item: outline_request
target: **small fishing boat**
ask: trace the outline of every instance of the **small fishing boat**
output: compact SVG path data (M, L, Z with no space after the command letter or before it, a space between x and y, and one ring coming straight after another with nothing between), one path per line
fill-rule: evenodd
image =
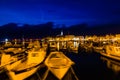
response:
M120 61L120 46L114 45L107 45L105 49L101 52L99 53L102 55L112 59Z
M45 64L48 68L48 70L52 72L58 79L62 79L67 72L71 66L72 65L75 63L67 57L61 52L55 51L56 52L51 52L49 56L47 58L46 57Z
M38 69L40 64L42 63L45 58L46 54L46 51L42 48L37 49L39 48L32 48L32 49L26 52L28 54L26 58L27 59L16 61L15 63L11 64L10 64L4 67L7 69L7 74L8 74L10 79L13 80L22 80L30 76L35 73Z

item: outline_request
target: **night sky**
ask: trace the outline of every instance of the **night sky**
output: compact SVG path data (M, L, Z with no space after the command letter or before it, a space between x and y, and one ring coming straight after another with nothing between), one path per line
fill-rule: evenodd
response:
M68 26L76 24L87 23L91 25L97 24L114 23L120 23L120 0L0 0L0 26L8 23L15 22L13 23L28 24L39 24L49 22L53 22L56 24L64 24Z

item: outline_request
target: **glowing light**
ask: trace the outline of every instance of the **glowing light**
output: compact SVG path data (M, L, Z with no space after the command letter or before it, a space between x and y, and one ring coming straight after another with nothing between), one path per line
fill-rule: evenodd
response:
M8 39L6 37L5 42L8 42Z
M73 38L73 40L79 40L79 38Z
M63 35L63 31L61 31L61 35Z

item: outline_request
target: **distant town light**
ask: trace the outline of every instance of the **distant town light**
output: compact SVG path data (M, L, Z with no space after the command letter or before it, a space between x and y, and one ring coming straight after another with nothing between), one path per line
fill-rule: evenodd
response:
M5 42L8 42L8 39L6 37Z
M63 31L61 31L61 37L63 35Z
M73 40L79 40L79 38L73 38Z

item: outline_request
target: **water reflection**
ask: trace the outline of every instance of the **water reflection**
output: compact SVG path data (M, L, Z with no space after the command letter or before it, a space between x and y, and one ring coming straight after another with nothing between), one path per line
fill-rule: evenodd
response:
M120 74L120 62L118 61L113 60L102 56L101 58L106 64L107 68L111 69L115 74Z
M39 70L34 74L28 78L24 80L39 80L37 79L42 80L59 80L51 71L50 72L46 66L44 67ZM71 67L65 75L61 80L79 80L74 71L72 67Z

